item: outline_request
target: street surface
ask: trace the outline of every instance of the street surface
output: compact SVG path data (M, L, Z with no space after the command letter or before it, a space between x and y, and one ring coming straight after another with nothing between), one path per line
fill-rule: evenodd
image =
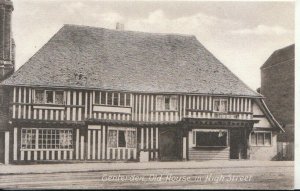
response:
M69 169L67 172L36 173L32 172L28 173L12 173L0 174L0 188L5 189L92 189L149 189L153 188L168 189L188 189L186 188L195 189L293 189L293 175L294 169L293 165L280 165L277 161L276 165L269 165L264 167L259 165L254 166L248 165L237 167L237 165L227 165L227 167L213 167L211 162L209 167L183 168L177 167L175 168L163 168L159 165L163 163L157 163L158 168L132 169L125 168L127 164L125 162L123 170L96 170L85 171L79 170L73 171ZM42 165L26 165L34 167L34 166L43 167ZM102 165L102 163L95 163L94 165ZM66 169L68 165L72 166L72 164L65 164ZM220 160L218 164L223 163ZM52 165L44 165L48 167ZM122 166L122 163L117 164ZM19 166L14 164L14 167ZM86 164L82 163L81 166ZM168 167L167 163L164 164Z

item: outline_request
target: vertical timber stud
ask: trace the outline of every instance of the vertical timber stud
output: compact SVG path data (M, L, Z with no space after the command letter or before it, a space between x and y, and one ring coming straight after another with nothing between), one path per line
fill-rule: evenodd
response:
M141 131L141 149L144 149L144 129L142 126Z
M22 91L21 87L19 87L18 90L18 104L19 102L18 111L18 119L22 118L21 117L21 107L20 102L21 104L21 99L22 95L21 97Z
M67 92L67 120L70 120L70 93L72 92L68 91Z
M159 140L158 133L158 129L156 126L156 149L158 150L159 149L158 146L158 138ZM159 153L157 150L156 157L158 160L158 153Z
M84 136L81 136L81 142L80 147L81 145L80 154L80 159L83 160L84 158Z
M85 92L85 106L84 110L85 116L84 116L86 120L88 117L87 113L88 111L88 106L87 99L88 101L87 97L88 99L88 94L89 93Z
M76 107L73 107L72 110L72 121L76 121ZM73 92L73 101L72 105L74 106L77 105L76 100L76 93L78 92L74 91Z
M23 117L21 118L26 119L26 106L27 108L26 104L24 104L23 107ZM24 92L23 99L23 103L27 103L26 102L26 87L24 87Z
M76 129L76 157L75 155L77 161L79 158L79 129Z
M18 129L16 127L14 128L13 141L14 139L13 144L13 160L17 160L17 146L18 148L17 139L18 139L17 132Z
M6 131L5 134L5 145L4 158L5 156L4 160L4 164L9 164L9 131Z
M102 130L102 138L103 142L102 147L102 159L104 160L106 155L105 154L105 138L106 134L105 129L106 129L104 125L101 127L103 127Z
M91 137L90 132L91 134L91 130L88 130L87 144L87 158L89 161L90 157L90 150L91 140L90 142Z
M82 93L80 90L79 95L79 100L78 98L79 102L78 104L80 107L78 110L78 121L81 121L82 119L82 107L81 109L82 103Z
M32 90L33 89L29 88L29 94L28 103L31 103L32 102L32 97L31 92L32 94ZM31 119L31 104L28 106L28 119Z
M183 137L183 160L186 160L186 149L187 151L186 146L186 137Z
M14 87L13 92L13 118L17 117L15 116L16 114L16 104L15 106L16 102L16 87Z

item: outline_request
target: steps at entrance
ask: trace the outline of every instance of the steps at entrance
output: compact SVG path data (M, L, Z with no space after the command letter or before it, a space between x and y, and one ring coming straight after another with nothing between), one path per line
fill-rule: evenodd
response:
M189 160L228 160L230 156L229 149L229 147L225 148L189 148Z

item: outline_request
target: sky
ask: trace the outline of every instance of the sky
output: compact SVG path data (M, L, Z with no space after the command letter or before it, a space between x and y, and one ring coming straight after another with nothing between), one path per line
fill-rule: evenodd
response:
M74 24L101 27L111 29L115 29L116 23L120 22L124 24L126 30L159 33L174 33L195 35L199 41L236 75L250 87L255 90L260 86L260 67L275 50L282 48L294 43L294 12L295 2L261 2L253 1L249 2L243 1L223 2L183 1L112 1L86 0L13 0L14 5L13 20L13 34L16 44L16 67L18 68L22 65L32 56L65 24Z

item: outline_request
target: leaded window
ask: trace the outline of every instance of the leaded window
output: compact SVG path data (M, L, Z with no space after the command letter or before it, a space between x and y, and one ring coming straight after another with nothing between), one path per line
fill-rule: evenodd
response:
M217 99L219 98L215 99L214 100L213 110L216 112L227 112L228 110L228 100L226 99Z
M170 110L174 111L178 110L178 96L163 96L160 95L156 96L156 110L159 111L166 111Z
M73 133L72 129L48 129L41 128L37 129L23 128L22 131L22 149L73 149Z
M115 148L123 147L130 148L135 148L137 144L136 140L137 138L135 129L124 128L120 128L118 129L110 129L108 132L108 147Z
M22 149L36 149L36 129L22 129L22 133L21 138Z

